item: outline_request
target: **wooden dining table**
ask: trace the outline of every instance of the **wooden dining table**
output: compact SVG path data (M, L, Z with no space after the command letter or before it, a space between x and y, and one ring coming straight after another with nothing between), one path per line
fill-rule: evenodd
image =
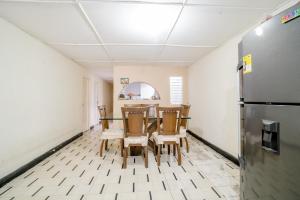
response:
M154 149L154 145L153 141L150 140L150 138L152 135L157 129L157 117L155 116L149 116L148 119L148 124L147 128L148 134L148 145L152 150ZM136 156L141 155L142 149L143 148L136 146L138 147L130 147L130 155L132 156ZM118 121L122 121L123 119L123 118L119 116L110 115L103 118L100 118L100 120ZM186 119L188 120L192 118L190 117L183 117L182 115L181 119ZM162 118L160 118L160 125L162 122Z

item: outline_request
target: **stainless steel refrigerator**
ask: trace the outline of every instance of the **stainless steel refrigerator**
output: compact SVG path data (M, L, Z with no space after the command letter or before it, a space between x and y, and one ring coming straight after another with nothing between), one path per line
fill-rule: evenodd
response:
M241 189L240 194L241 200L254 200L258 199L271 200L300 200L300 16L300 2L298 4L267 21L254 30L248 33L243 39L239 46L240 62L241 124L241 154L240 158L241 172Z

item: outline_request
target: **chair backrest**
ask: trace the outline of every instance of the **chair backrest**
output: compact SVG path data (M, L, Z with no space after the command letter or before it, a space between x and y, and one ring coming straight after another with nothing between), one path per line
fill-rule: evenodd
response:
M121 108L123 120L124 132L125 137L134 136L146 136L147 134L147 129L149 113L149 107L123 107Z
M158 134L163 135L174 135L179 134L181 119L181 117L182 107L157 107L157 112L156 110L157 118L157 130ZM161 121L160 119L162 116L162 128L160 125Z
M182 114L181 112L182 117L188 117L189 115L189 113L191 105L187 105L183 104L181 105L182 107ZM186 119L181 119L181 127L187 128L187 124L188 120Z
M105 129L109 129L109 121L107 119L103 119L106 118L106 106L104 105L100 105L102 106L98 106L98 110L100 115L102 128L103 132Z
M141 104L124 104L124 107L127 107L125 108L130 107L141 107Z
M151 117L155 117L156 115L156 107L160 106L158 105L160 104L124 104L124 107L149 107L149 116Z

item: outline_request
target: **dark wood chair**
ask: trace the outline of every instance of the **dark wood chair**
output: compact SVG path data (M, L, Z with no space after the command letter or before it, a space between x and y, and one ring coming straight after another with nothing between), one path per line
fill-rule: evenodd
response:
M110 128L109 127L109 120L105 118L107 117L106 112L106 106L102 105L104 106L98 106L99 114L100 114L102 130L100 138L101 143L100 144L100 157L102 157L103 152L103 148L105 145L105 150L109 149L108 148L108 141L111 140L120 139L121 149L121 154L123 157L123 140L124 136L123 131L122 129Z
M173 151L175 157L176 151L177 148L178 161L178 165L181 165L181 153L179 143L179 134L181 121L181 117L182 107L157 107L157 112L156 110L157 118L157 132L153 133L154 149L154 154L157 155L157 163L159 167L160 165L160 157L162 145L173 145ZM162 125L160 125L161 121L161 116L162 118ZM156 150L156 146L158 147Z
M144 151L145 165L146 168L148 168L148 141L147 128L149 113L149 107L121 107L123 120L124 130L124 136L123 168L127 168L128 147L135 146L143 147Z

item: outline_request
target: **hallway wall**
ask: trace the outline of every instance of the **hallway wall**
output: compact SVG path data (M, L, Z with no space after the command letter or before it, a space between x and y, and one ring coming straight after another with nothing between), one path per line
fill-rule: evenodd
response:
M87 75L85 69L48 46L24 32L15 26L0 18L0 114L0 178L1 178L57 145L82 131L82 89L83 77Z
M219 48L215 50L193 65L189 67L189 85L191 86L189 90L189 99L192 106L190 111L192 120L190 120L189 129L201 137L236 157L238 156L238 106L237 102L238 98L237 79L237 73L236 69L238 61L238 44L241 39L241 35L234 38Z

